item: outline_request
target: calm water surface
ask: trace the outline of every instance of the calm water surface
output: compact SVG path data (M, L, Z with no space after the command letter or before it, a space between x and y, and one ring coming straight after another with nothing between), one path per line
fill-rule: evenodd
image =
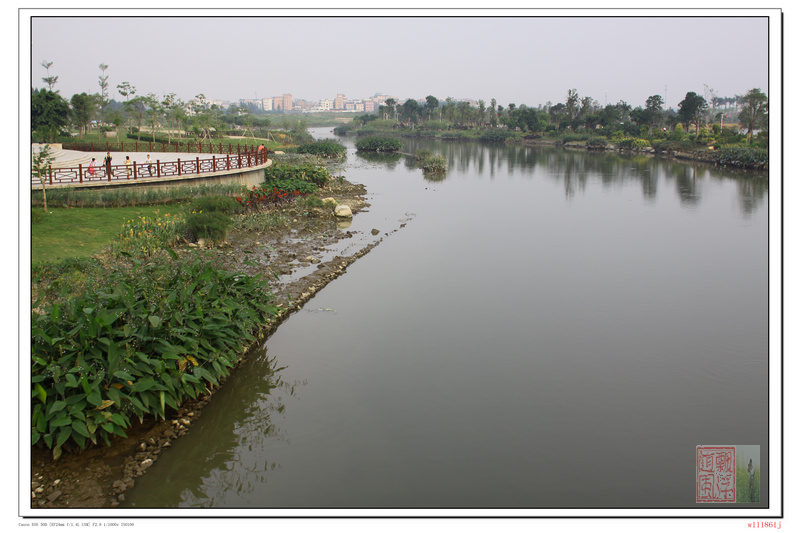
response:
M648 157L430 141L406 141L406 153L426 148L447 155L447 177L429 180L404 157L372 159L356 156L349 139L351 149L344 175L367 186L371 208L356 216L350 231L380 230L384 241L294 314L224 386L185 437L175 442L127 495L126 505L135 507L304 508L452 508L695 507L695 446L702 444L761 445L761 503L767 504L768 192L764 179Z

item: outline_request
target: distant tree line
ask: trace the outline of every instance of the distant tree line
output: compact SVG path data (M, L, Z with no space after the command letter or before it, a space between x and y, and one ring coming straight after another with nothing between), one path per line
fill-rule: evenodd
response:
M741 96L719 97L706 87L709 99L689 91L675 109L665 109L662 95L651 95L642 105L634 107L623 101L603 106L589 96L581 97L576 89L569 89L563 102L541 104L536 107L511 103L504 107L493 98L488 103L479 99L477 105L447 97L443 101L429 94L424 100L409 99L401 103L390 97L373 113L358 116L353 120L355 127L376 120L391 121L412 128L423 124L430 129L504 129L523 132L533 136L551 133L601 132L605 137L618 133L627 136L652 138L681 126L682 130L699 136L703 126L719 124L719 128L737 122L750 140L757 129L768 134L768 97L756 87ZM55 88L58 78L50 73L53 62L42 61L48 76L42 77L48 89L32 89L31 115L33 140L50 142L73 127L79 136L92 130L141 132L145 126L152 132L161 131L169 140L185 132L202 139L212 137L222 130L238 129L247 132L265 130L276 122L268 116L257 115L245 106L221 107L208 101L202 93L189 102L184 102L171 93L159 97L154 94L138 95L136 87L127 81L117 85L117 92L126 99L119 101L110 98L106 64L99 64L98 92L76 94L66 101ZM279 120L277 125L289 130L305 130L304 121Z
M705 126L719 124L719 128L737 122L750 138L756 130L766 131L768 127L768 97L756 87L744 95L730 98L713 97L710 105L706 98L694 92L688 92L678 105L678 110L665 109L663 96L656 95L649 96L643 106L633 107L625 101L601 106L592 97L581 97L575 88L568 91L564 102L550 103L533 107L511 103L506 108L493 99L487 104L483 99L472 105L466 101L457 101L449 97L442 101L429 95L424 102L409 99L402 103L389 99L374 113L357 116L354 121L356 126L379 120L392 120L407 127L424 127L434 129L502 128L529 133L534 136L548 132L600 132L607 137L619 132L623 135L652 137L661 131L672 132L678 125L683 132L694 130L696 137Z

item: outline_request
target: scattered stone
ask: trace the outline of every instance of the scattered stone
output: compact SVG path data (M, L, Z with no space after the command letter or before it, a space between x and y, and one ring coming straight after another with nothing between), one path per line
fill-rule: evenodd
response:
M377 235L381 232L377 229L373 228L371 231L371 234L373 235Z
M334 213L337 217L348 218L352 218L353 216L351 208L347 205L337 205L335 208Z

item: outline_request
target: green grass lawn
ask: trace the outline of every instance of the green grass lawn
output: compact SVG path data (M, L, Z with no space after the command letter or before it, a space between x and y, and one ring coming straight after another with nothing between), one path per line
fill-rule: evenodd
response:
M68 258L79 258L88 257L99 252L119 235L123 222L142 216L152 216L158 212L162 215L167 213L176 214L182 210L180 206L141 206L137 207L102 208L60 208L52 209L31 224L31 258L32 264L48 261L58 261Z

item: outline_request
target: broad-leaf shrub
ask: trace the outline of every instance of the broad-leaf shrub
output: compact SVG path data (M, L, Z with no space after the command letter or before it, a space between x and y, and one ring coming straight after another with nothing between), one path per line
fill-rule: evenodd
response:
M31 349L32 443L51 448L56 459L65 446L82 449L90 443L109 442L113 435L124 436L132 418L165 417L167 408L176 408L188 398L195 398L220 382L254 338L253 334L275 310L264 281L259 278L220 270L198 258L145 262L133 260L129 267L116 267L103 282L84 287L84 292L48 305L33 304Z
M356 148L360 151L371 151L394 152L398 151L403 148L403 143L401 140L389 137L371 136L359 139L356 143Z
M324 187L330 179L330 172L324 167L306 163L299 164L276 164L265 169L265 183L270 189L277 182L281 182L289 180L294 180L311 183L317 187Z
M312 154L326 158L342 158L346 156L347 148L340 142L336 140L328 140L322 139L308 144L302 145L297 148L297 153L306 154Z

